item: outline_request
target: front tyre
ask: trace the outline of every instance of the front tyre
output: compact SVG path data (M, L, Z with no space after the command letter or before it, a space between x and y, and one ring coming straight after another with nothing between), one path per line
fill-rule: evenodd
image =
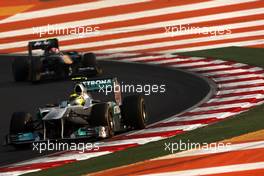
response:
M30 113L26 112L14 112L12 115L11 119L10 128L10 134L14 134L23 133L32 132L33 130L33 126L32 121L33 123L32 115Z
M124 118L125 122L127 125L132 127L135 129L143 129L146 127L147 115L145 101L142 95L133 95L124 98L123 103L121 109L122 117Z
M14 112L11 118L11 120L9 132L10 135L17 135L23 133L29 133L34 131L33 121L32 116L30 113L26 112ZM24 143L20 144L13 144L13 146L17 149L22 149L27 148L32 144L28 143L22 144Z
M112 137L114 134L114 129L113 116L111 111L111 107L106 103L99 103L101 104L97 104L92 107L91 118L91 125L94 126L104 126L108 128L108 137Z

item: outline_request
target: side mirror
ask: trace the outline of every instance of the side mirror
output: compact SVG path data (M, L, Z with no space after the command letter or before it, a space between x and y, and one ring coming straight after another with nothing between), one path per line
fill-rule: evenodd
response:
M64 108L68 106L68 101L62 101L59 105L60 108Z

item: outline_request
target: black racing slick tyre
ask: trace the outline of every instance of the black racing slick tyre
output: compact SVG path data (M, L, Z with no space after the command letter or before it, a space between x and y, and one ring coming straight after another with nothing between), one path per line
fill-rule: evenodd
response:
M64 64L60 63L57 68L56 73L56 78L59 80L67 80L67 79L69 76L69 66L68 66Z
M83 66L88 67L95 67L97 65L96 58L95 54L93 53L86 53L83 55L82 62Z
M26 57L17 57L13 60L12 65L12 70L14 79L16 82L27 81L29 76L29 65L28 58Z
M40 82L41 78L42 63L40 58L38 57L33 57L31 61L31 81L32 83L36 83Z
M96 59L96 57L94 53L85 53L83 56L82 61L82 65L85 67L94 67L95 69L94 74L97 75L102 74L102 70L98 65Z
M106 103L99 103L101 104L97 104L92 107L91 118L91 122L90 122L92 126L104 126L108 127L109 135L109 137L112 137L114 134L114 130L113 132L114 126L113 121L113 117L110 106Z
M127 125L132 127L135 129L143 129L146 127L147 115L145 101L142 95L133 95L131 96L125 97L122 104L121 111L122 117L124 118L125 122Z
M33 121L32 116L30 113L24 112L14 112L11 118L10 129L10 134L15 134L22 133L31 132L33 131L33 127L32 122Z

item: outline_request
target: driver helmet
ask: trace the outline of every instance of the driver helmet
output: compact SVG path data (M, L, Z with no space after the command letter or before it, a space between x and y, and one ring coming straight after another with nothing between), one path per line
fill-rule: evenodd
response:
M86 99L90 97L91 99L91 96L87 91L85 87L81 84L76 84L78 85L75 85L74 89L74 93L75 93L82 96Z
M70 105L82 105L82 107L85 103L85 100L83 96L76 93L74 93L70 95L70 97L69 101Z
M50 49L50 53L55 54L59 54L60 52L58 48L53 47L53 48Z

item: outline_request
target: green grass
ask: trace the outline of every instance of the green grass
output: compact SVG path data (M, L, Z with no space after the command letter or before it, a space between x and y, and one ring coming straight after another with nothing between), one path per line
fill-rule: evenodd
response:
M111 154L69 164L63 166L41 171L36 173L26 174L28 176L48 176L52 175L61 176L75 176L116 167L133 163L169 154L169 151L164 151L165 143L176 142L180 140L182 141L199 143L208 142L206 143L214 142L247 133L259 130L264 128L263 118L264 108L264 104L249 111L215 124L202 128L197 129L168 139L150 143L137 147L128 149ZM208 50L194 52L182 53L183 55L196 56L212 56L225 60L235 60L239 62L246 63L253 65L264 67L264 49L255 49L232 47L218 49Z
M190 52L178 53L182 55L192 56L211 57L217 58L230 61L235 61L247 64L254 66L264 67L264 49L258 48L252 48L234 47L227 47L223 48L213 49L207 50L203 50Z

